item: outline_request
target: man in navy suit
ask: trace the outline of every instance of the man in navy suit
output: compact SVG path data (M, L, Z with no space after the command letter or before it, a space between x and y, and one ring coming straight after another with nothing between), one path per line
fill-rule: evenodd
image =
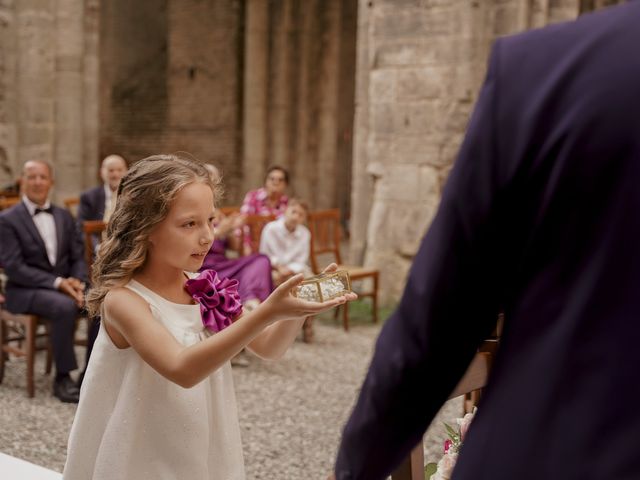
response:
M490 334L500 309L506 314L502 341L483 399L465 440L452 479L459 480L523 480L549 478L572 480L640 479L640 425L638 368L640 364L640 125L640 2L634 1L565 23L498 40L494 45L485 82L458 158L443 193L440 208L415 258L400 305L383 328L357 403L343 433L335 470L338 480L375 480L385 478L413 448L466 369L482 340Z
M81 194L77 217L79 225L82 226L82 222L89 220L103 220L107 221L115 205L116 197L116 193L121 180L126 173L128 168L126 162L123 157L114 154L104 158L101 165L100 174L104 184L85 191Z
M78 227L82 233L82 226L84 221L101 220L108 221L116 202L116 193L122 177L126 174L128 168L125 159L118 155L112 154L104 158L101 165L100 174L103 184L81 193L77 217ZM88 334L85 365L88 365L90 355L99 330L99 317L90 321ZM100 237L95 235L92 244L95 251L100 241ZM84 370L79 377L79 384L81 384L84 377Z
M63 402L77 403L79 390L68 374L77 367L74 349L74 336L76 320L84 301L84 287L87 280L87 270L83 255L83 244L72 217L68 211L51 204L48 198L53 182L52 168L47 162L33 160L26 162L23 169L21 181L23 196L21 202L0 214L0 258L8 279L6 287L6 307L10 312L18 314L26 313L40 315L50 320L50 333L56 369L53 392Z

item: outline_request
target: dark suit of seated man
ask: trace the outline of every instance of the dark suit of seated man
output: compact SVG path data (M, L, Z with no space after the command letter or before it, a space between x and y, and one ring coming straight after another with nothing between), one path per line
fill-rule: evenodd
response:
M6 307L10 312L18 314L35 314L51 320L50 333L56 370L53 392L61 401L74 403L78 401L79 389L70 377L69 372L77 368L74 350L74 336L76 320L84 301L84 284L87 280L87 271L82 242L73 219L68 211L53 205L48 200L49 192L53 183L53 173L50 165L42 161L27 161L24 166L22 176L23 201L0 214L0 257L8 279L6 287Z
M127 173L128 167L124 158L118 155L113 154L104 158L101 165L100 174L103 181L102 185L89 189L81 194L77 217L78 227L81 233L84 221L108 220L115 206L117 189L123 176ZM88 365L89 357L99 330L99 319L95 319L90 322L85 365ZM101 240L100 235L95 235L92 241L94 253ZM84 376L84 371L79 378L80 384Z
M104 184L93 188L86 191L81 194L77 218L81 228L84 221L97 220L101 220L108 221L110 214L115 206L116 198L116 193L122 178L126 173L128 168L125 159L118 155L110 155L105 157L101 165L100 174Z

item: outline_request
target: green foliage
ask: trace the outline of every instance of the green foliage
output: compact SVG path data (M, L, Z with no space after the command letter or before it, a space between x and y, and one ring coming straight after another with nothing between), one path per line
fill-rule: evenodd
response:
M359 299L349 303L349 326L369 326L373 325L371 299ZM322 314L317 317L323 324L327 325L338 326L342 326L342 311L339 311L338 318L334 318L334 310ZM395 304L381 307L378 310L378 315L379 323L383 324L393 312L397 306Z
M435 463L430 463L425 466L425 472L424 470L425 476L425 480L430 480L431 476L435 474L437 470L437 464Z

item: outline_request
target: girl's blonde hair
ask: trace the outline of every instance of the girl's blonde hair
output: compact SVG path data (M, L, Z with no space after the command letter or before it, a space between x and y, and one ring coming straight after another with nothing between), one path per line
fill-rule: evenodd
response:
M191 183L199 182L210 186L216 203L221 196L221 188L219 181L211 176L203 164L177 155L153 155L137 162L122 179L118 189L116 205L107 227L105 240L100 244L92 270L92 287L86 297L87 309L90 316L98 315L107 292L113 288L123 286L144 266L147 258L149 234L167 215L173 200L180 190Z

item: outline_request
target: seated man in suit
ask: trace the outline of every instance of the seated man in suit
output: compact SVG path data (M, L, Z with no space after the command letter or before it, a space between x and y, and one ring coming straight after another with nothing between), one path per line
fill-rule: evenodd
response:
M127 162L119 155L111 154L104 158L101 165L100 173L103 184L83 192L80 197L80 203L78 208L77 219L79 229L81 233L83 222L99 220L108 221L115 206L118 188L121 180L128 170ZM87 365L96 338L99 330L99 319L92 319L89 325L85 365ZM94 252L102 239L97 235L92 240ZM85 375L82 371L78 380L80 386Z
M56 375L53 388L53 394L63 402L78 403L79 389L68 373L77 368L74 350L74 335L77 316L84 303L84 287L87 280L87 269L84 259L83 245L71 215L67 210L51 204L48 198L53 182L52 166L43 161L33 160L25 163L22 174L22 202L0 213L0 261L3 265L8 279L6 287L6 307L11 313L40 315L50 320L50 334L56 368Z
M84 221L91 220L101 220L108 221L116 202L116 193L121 180L128 170L127 164L123 157L116 155L108 155L102 162L100 172L104 184L88 190L81 194L77 217L80 227Z

